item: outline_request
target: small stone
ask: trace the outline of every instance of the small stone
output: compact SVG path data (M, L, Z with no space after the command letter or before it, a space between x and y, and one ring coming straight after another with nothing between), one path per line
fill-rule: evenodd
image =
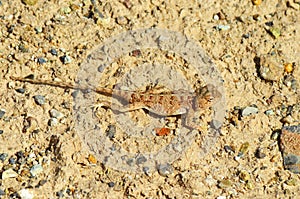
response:
M238 153L237 158L240 158L244 156L244 154L246 154L248 152L249 148L249 142L246 142L242 144L240 148Z
M148 167L143 167L143 169L142 169L144 173L148 176L150 176L151 172L150 174L150 168Z
M289 73L293 72L294 68L292 63L288 63L284 65L284 68L285 72Z
M266 109L265 113L267 116L274 115L275 114L273 110L271 109L267 110Z
M18 176L18 174L11 168L8 169L4 171L3 170L2 176L2 180L9 178L14 178Z
M262 152L262 149L261 148L257 148L256 152L255 153L255 157L261 159L265 158L266 156L266 154Z
M8 154L6 153L1 153L0 156L0 161L4 162L8 156Z
M215 26L215 29L219 31L225 31L230 29L230 25L224 25L220 24L220 25Z
M244 108L241 113L241 114L243 117L245 116L254 115L252 114L257 114L258 112L258 108L257 107L249 106L245 108Z
M300 172L300 125L296 125L298 126L287 126L282 128L282 132L280 138L280 148L282 151L284 168L296 174L299 174Z
M293 123L294 120L291 115L289 115L285 117L280 120L280 122L282 122L284 124L289 124Z
M43 64L47 62L45 59L46 58L40 57L37 58L37 63L39 64Z
M252 0L252 3L255 5L260 5L262 2L262 0Z
M158 171L161 176L165 177L173 173L173 167L169 164L160 164L158 167Z
M109 125L107 130L106 131L106 136L110 139L116 138L115 137L116 129L115 125Z
M60 112L55 109L51 109L50 112L50 116L54 118L60 119L64 117L64 114Z
M32 177L34 177L43 172L43 168L42 165L38 164L33 166L32 166L30 170L30 173Z
M56 196L60 198L64 197L63 191L58 191L57 193L56 191Z
M6 111L7 110L1 109L0 110L0 118L1 120L4 115L5 115Z
M278 140L280 133L280 131L278 130L276 130L272 133L271 138L273 140Z
M12 158L9 158L9 164L13 165L14 164L16 163L16 159L14 157L10 157Z
M141 156L137 158L136 163L137 164L142 164L146 162L147 160L147 158L141 155Z
M241 172L240 170L239 177L242 181L247 182L249 180L250 180L251 177L250 176L249 172L245 171L247 170L242 170Z
M261 56L260 59L260 63L259 72L261 77L266 80L271 81L278 81L281 77L283 73L283 68L281 68L279 63L275 60L275 58L270 55L265 55L267 56Z
M61 7L61 12L65 14L70 14L72 11L73 10L69 7L63 7L62 9Z
M41 33L43 31L42 27L39 26L35 27L36 34L37 33Z
M219 17L216 13L213 17L214 20L217 21L219 20Z
M25 89L23 88L19 88L15 90L17 91L16 92L23 94L25 93Z
M231 187L232 186L232 182L228 179L223 179L225 180L221 180L218 184L218 187L223 189L226 188Z
M290 186L294 186L298 185L298 183L297 179L293 178L292 179L286 180L285 183L286 184Z
M40 105L44 105L45 103L45 97L41 95L37 95L33 97L35 98L34 99L36 103L36 104Z
M50 51L51 54L55 56L59 55L58 54L56 50L57 49L52 48Z
M270 34L276 39L280 37L281 33L279 28L273 27L272 26L269 30Z
M66 55L61 57L60 56L61 61L65 64L68 64L72 62L72 60L70 56Z
M129 166L133 166L134 164L134 159L133 158L129 158L126 162Z
M95 156L91 154L89 154L88 159L89 163L92 164L96 164L97 162L97 160Z
M113 182L109 182L108 185L110 188L115 186L115 183Z
M227 153L234 153L234 151L232 147L228 145L225 145L224 148Z
M252 190L254 187L253 183L249 180L246 182L246 188Z
M22 0L23 3L27 5L33 6L34 5L39 1L37 0Z
M1 189L0 190L0 196L4 196L5 195L5 191Z
M117 23L120 25L126 25L128 22L127 18L122 16L118 17L117 18Z
M19 194L21 199L33 199L34 198L34 194L30 191L27 189L22 189L17 193Z
M51 126L56 126L58 123L58 119L56 118L50 118L48 122L48 125Z
M3 134L3 130L0 129L0 135Z

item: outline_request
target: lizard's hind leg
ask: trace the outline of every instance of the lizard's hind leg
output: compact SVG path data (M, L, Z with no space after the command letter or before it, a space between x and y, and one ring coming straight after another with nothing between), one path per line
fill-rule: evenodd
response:
M143 103L137 103L124 105L120 105L116 103L112 102L104 101L98 101L97 104L92 107L94 111L96 111L100 108L103 107L108 108L115 111L122 112L126 112L135 110L139 109L143 109L145 107Z

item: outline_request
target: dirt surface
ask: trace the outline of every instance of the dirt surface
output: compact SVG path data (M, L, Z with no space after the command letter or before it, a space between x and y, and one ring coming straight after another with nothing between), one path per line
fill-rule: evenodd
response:
M299 124L300 30L300 1L263 1L257 6L249 0L239 1L155 1L137 1L133 0L109 1L6 1L1 0L0 5L0 150L0 198L170 198L300 198L300 176L284 169L278 141L279 130L284 126ZM217 87L226 103L221 107L215 107L214 112L224 110L223 124L215 141L204 144L209 131L210 111L201 114L199 125L203 130L192 134L184 127L182 117L159 118L142 109L123 114L138 127L137 131L124 127L128 122L119 114L106 108L91 106L105 97L68 89L13 81L10 76L26 76L31 74L40 79L67 82L76 82L90 79L86 82L100 87L145 91L151 89L156 92L161 85L163 92L183 89L192 91L212 81L219 85L223 84L223 88ZM186 36L196 46L200 46L214 64L208 62L207 71L215 66L221 78L210 80L198 73L197 69L204 66L195 66L182 55L156 47L144 49L134 49L109 62L108 66L96 65L103 62L102 52L119 53L127 47L113 48L100 48L106 41L128 31L149 28L165 30L171 35L176 32ZM181 138L189 145L178 145L186 149L177 156L163 152L146 158L140 154L158 151L181 135L194 136L192 140ZM171 129L168 136L156 136L153 127L147 127L150 122L160 128L167 127ZM109 148L114 161L103 155L106 148L101 134L114 141ZM115 156L119 146L129 153L129 157ZM147 160L152 159L161 164L147 166ZM92 99L87 103L78 103L74 99ZM91 120L77 113L87 113L91 111ZM88 71L81 71L87 63L91 63ZM158 43L167 38L163 35L158 37ZM99 74L101 78L91 82ZM170 159L170 165L162 161ZM94 141L86 146L88 140ZM84 106L83 112L77 111ZM203 148L210 149L203 153ZM85 73L91 76L80 76Z

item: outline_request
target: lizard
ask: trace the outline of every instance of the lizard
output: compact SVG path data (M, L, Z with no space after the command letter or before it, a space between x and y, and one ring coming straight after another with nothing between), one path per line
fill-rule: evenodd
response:
M145 109L157 115L164 116L169 116L186 115L184 124L186 127L199 129L197 124L195 124L193 116L198 111L206 110L208 108L221 97L220 93L212 84L208 84L200 88L196 89L194 93L182 90L166 93L162 93L154 94L148 91L144 92L129 91L99 87L94 87L62 82L51 81L47 80L35 79L31 76L24 77L17 77L11 76L10 78L15 81L26 82L33 84L39 84L59 87L67 89L88 90L107 96L116 98L122 101L124 105L122 106L112 102L102 101L96 107L101 107L112 108L116 111L123 112L131 111L139 109Z

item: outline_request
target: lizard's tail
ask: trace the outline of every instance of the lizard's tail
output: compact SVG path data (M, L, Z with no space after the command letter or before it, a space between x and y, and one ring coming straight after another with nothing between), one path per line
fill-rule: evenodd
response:
M39 84L53 86L63 88L75 89L84 90L91 89L86 87L85 86L72 84L70 83L61 82L51 81L45 80L33 79L18 77L11 76L10 78L13 80L23 82L27 82L33 84Z

